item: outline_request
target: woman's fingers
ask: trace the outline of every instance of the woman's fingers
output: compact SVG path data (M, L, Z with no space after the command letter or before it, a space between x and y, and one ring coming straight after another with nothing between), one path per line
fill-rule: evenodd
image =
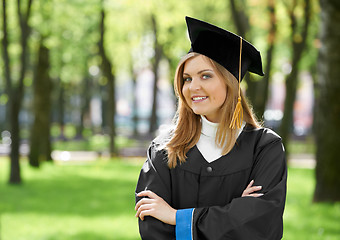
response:
M247 196L255 197L259 197L265 195L262 193L256 193L254 194L250 194Z
M149 190L145 190L147 191L143 191L137 194L138 197L148 197L154 199L160 198L159 197L159 196L151 191Z
M254 180L252 180L248 185L246 189L243 192L242 197L247 196L258 197L264 195L260 193L253 193L262 189L262 186L253 186Z
M152 199L157 199L160 197L151 191L147 190L148 191L143 191L137 194L138 197L149 197L147 198L143 198L139 201L137 203L135 207L135 210L137 210L141 205L151 203L152 201Z
M142 205L138 208L135 216L140 218L140 219L144 220L144 216L150 216L151 212L152 214L153 209L153 205L152 203L150 204L144 204Z
M137 203L135 207L136 212L137 211L135 216L138 217L139 217L143 220L144 220L144 216L148 216L150 215L152 211L151 210L156 199L159 199L159 196L149 190L145 191L143 191L137 194L138 197L146 197L148 198L143 198L139 201Z
M151 210L145 210L140 213L139 218L143 221L144 221L144 217L147 216L153 215L152 214L153 210L149 209Z
M139 201L137 203L135 207L135 210L138 210L139 207L144 204L148 204L152 203L153 200L149 198L144 198Z
M138 197L145 197L138 201L135 207L136 213L136 217L139 217L143 221L145 216L151 216L163 222L168 224L175 225L176 223L176 211L178 210L173 209L169 204L156 194L150 191L143 191L137 194Z
M249 194L250 193L261 190L262 188L262 186L255 186L248 189Z
M246 189L250 188L250 186L251 188L254 182L254 180L251 180Z
M249 195L251 193L258 191L262 189L262 186L253 186L255 187L251 187L244 190L244 194L248 194Z

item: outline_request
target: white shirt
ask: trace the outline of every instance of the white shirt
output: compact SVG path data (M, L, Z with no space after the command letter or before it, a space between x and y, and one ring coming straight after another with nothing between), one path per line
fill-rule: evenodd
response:
M216 160L222 156L222 148L220 148L216 145L215 140L217 129L219 125L219 123L215 123L208 121L205 117L201 115L202 129L200 138L196 145L198 149L201 153L205 160L210 163ZM239 136L243 129L245 125L245 123L243 123L241 129L239 129L238 136Z

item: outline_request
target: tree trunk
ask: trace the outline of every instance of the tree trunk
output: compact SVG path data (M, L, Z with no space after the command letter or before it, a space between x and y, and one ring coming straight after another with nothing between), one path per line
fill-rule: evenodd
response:
M20 143L19 122L19 117L18 119L20 108L20 100L17 98L12 98L10 108L11 106L11 116L10 114L11 129L10 127L12 141L11 146L10 158L11 162L10 167L10 174L9 183L12 184L20 184L21 182L20 165L19 161L20 157L19 151Z
M297 20L294 12L296 5L296 0L294 0L293 7L289 11L291 22L291 31L292 29L291 39L293 51L292 58L292 70L290 74L286 78L286 94L284 106L284 112L281 124L279 131L286 149L287 153L289 153L289 149L287 147L287 142L288 144L290 134L293 127L293 111L298 81L298 73L299 63L301 59L303 51L305 47L308 34L308 30L310 21L310 0L306 0L304 4L304 21L303 26L302 33L297 33Z
M60 77L59 78L58 97L57 102L58 100L57 113L57 117L60 130L60 134L59 138L64 141L66 140L66 138L64 134L65 120L64 116L65 114L65 87Z
M80 110L80 119L79 123L77 127L77 138L81 139L83 138L84 122L84 120L87 113L88 115L89 109L91 92L90 88L91 89L89 76L85 75L83 82L83 87L81 97L82 95Z
M250 40L250 36L247 36L250 29L249 19L245 12L244 6L247 5L243 2L245 1L241 1L242 8L236 5L236 4L235 0L230 0L230 7L232 15L237 31L238 35L239 35L247 39L248 40Z
M157 117L157 101L158 87L157 87L159 75L158 70L162 54L162 48L158 41L158 32L156 19L154 15L151 15L151 19L153 32L154 36L154 46L155 54L153 58L153 60L152 67L154 75L153 94L152 109L150 119L149 134L152 135L157 129L158 120Z
M20 128L19 115L21 107L22 100L24 93L24 79L26 71L27 66L28 54L28 46L27 44L30 32L30 29L28 25L29 16L30 16L32 1L34 0L29 0L27 4L26 12L24 14L21 8L21 1L19 0L17 2L17 16L18 16L21 33L20 42L21 49L20 62L19 77L17 86L10 89L11 96L10 94L9 98L11 98L10 105L10 114L11 132L12 140L10 157L11 161L10 168L10 173L9 184L17 184L21 183L20 168L19 160L20 132ZM6 6L5 0L3 0L3 6Z
M133 136L137 138L139 136L138 127L138 114L137 97L137 77L134 70L133 63L133 58L131 58L130 67L130 71L132 82L132 114L133 114L132 118L133 124Z
M110 154L112 158L115 154L116 156L115 139L115 115L116 111L115 102L115 77L112 71L113 69L112 64L108 57L107 58L106 51L104 45L105 25L104 27L105 18L105 14L103 6L101 11L100 34L99 50L102 60L102 65L101 65L103 72L104 77L107 79L107 83L108 103L108 109L106 109L108 118L108 127L110 139Z
M275 0L268 0L268 7L271 23L269 31L268 42L268 48L266 54L266 61L267 61L263 79L259 80L255 80L251 74L247 73L244 78L244 79L247 84L247 97L253 106L254 112L258 119L262 119L265 109L268 97L269 87L270 73L272 64L274 44L275 43L276 29L275 4ZM230 0L230 7L236 28L239 35L244 37L246 40L251 41L250 30L251 26L247 15L243 6L247 5L244 0L240 4L236 4L235 0Z
M271 70L273 57L273 53L275 42L277 29L277 25L275 11L275 0L268 0L268 8L270 16L270 23L271 23L269 31L268 40L268 48L266 54L266 61L265 74L262 80L259 84L258 90L262 92L258 92L257 97L257 109L255 109L256 114L259 119L262 119L263 117L267 102L268 98L269 88L269 83L271 75Z
M340 200L340 193L339 189L340 183L339 173L340 169L340 164L338 151L340 148L339 134L340 134L340 82L340 56L339 52L340 46L340 37L338 29L340 22L339 16L340 14L340 4L338 0L321 0L321 23L320 27L321 33L321 47L319 51L318 68L318 89L316 122L316 147L317 145L316 158L317 162L316 167L316 186L314 196L314 201L318 202L323 201L335 202Z
M251 42L250 29L249 17L247 15L244 7L246 4L244 1L238 2L240 4L236 4L235 0L230 0L230 7L235 26L237 30L237 34L241 36L246 39L246 40ZM256 82L252 76L248 73L244 76L244 80L247 84L247 97L253 106L255 110L259 108L256 105L257 101L256 100L256 96L258 95L257 88L258 82Z
M43 43L43 39L41 39L39 48L38 57L34 82L34 115L35 117L32 128L31 133L29 161L30 165L34 167L39 167L41 161L51 160L50 127L51 105L51 94L52 86L51 80L49 76L49 49L45 47Z
M12 82L10 68L10 62L8 50L8 44L7 21L7 9L6 0L3 0L2 4L3 10L3 41L2 39L3 47L3 58L5 66L4 69L6 81L6 91L8 95L9 99L7 105L7 109L8 117L10 124L10 129L12 141L11 147L10 158L10 174L9 183L16 184L21 183L21 179L19 159L19 129L18 114L14 111L18 111L18 107L16 107L18 99L15 97L14 90L12 86Z
M101 100L101 116L102 120L101 125L101 129L103 133L106 133L106 129L108 128L108 115L107 111L108 109L108 98L107 87L106 85L104 86L100 86Z
M2 54L4 65L5 85L5 94L7 95L8 99L7 103L6 104L6 109L5 120L4 129L9 129L9 125L10 121L9 122L10 116L10 107L11 105L10 100L12 85L10 69L10 62L8 50L8 40L7 19L7 9L6 0L2 0L2 7L3 9L2 13L2 17L3 25L2 23L3 28L2 49Z
M116 155L115 142L115 134L116 136L115 127L115 111L116 113L115 106L115 79L111 72L110 76L107 87L108 87L108 110L107 108L108 116L108 120L109 124L108 125L109 129L110 143L110 156L112 157Z

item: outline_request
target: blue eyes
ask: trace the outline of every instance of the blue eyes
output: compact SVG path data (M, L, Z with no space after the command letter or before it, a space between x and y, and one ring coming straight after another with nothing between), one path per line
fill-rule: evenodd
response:
M207 79L211 78L211 76L206 74L202 76L203 79Z
M205 80L211 78L212 76L208 74L203 74L201 77L201 79ZM192 81L192 78L190 77L183 77L184 82L188 82Z

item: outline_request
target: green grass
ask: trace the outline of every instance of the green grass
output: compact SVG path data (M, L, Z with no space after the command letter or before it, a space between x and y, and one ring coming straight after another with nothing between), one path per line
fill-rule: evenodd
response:
M22 161L22 175L24 182L22 186L10 186L6 183L8 166L7 161L0 160L0 238L2 240L78 240L139 239L138 234L137 222L134 216L134 190L141 164L130 161L100 161L79 165L61 165L43 164L41 169L37 170L28 167L26 161Z
M335 204L325 203L320 204L312 203L314 187L315 185L314 174L314 170L308 169L290 168L288 174L288 183L287 187L288 191L287 198L286 207L284 215L284 239L311 240L336 240L340 239L340 202Z
M315 154L316 148L314 141L314 140L311 136L309 137L308 137L304 140L295 140L291 139L288 143L288 147L290 155L291 154Z
M41 169L33 169L27 166L27 162L22 160L22 176L25 182L20 186L11 186L7 184L8 170L8 161L0 157L0 240L109 240L113 239L122 240L139 240L137 221L134 216L134 189L142 161L120 160L112 161L104 160L82 164L43 164ZM325 240L340 239L340 204L312 204L312 197L314 185L314 170L289 168L288 196L284 218L284 239L293 240Z

